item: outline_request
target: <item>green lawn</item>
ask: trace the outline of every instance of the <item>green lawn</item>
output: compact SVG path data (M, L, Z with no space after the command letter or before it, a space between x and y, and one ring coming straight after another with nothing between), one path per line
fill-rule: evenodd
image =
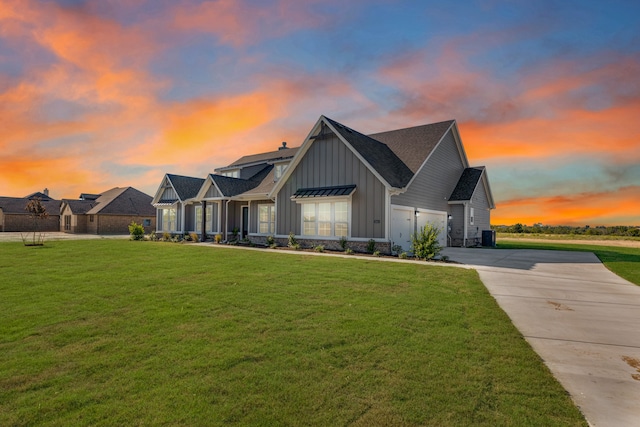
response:
M192 245L114 240L48 242L42 249L4 242L0 247L0 425L74 426L79 425L290 425L338 426L342 425L519 426L587 425L581 414L471 270L410 264L239 250Z
M538 249L593 252L603 263L607 268L618 275L635 284L640 285L640 248L612 246L589 245L572 243L552 242L536 242L528 241L524 238L517 241L502 241L498 238L497 245L499 248L512 249Z

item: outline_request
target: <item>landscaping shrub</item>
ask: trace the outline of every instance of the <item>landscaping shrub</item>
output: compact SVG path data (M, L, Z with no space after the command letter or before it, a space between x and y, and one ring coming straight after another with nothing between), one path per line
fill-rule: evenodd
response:
M376 243L374 239L370 239L367 244L366 250L367 252L372 254L374 253L376 249L375 250Z
M342 236L341 235L339 242L340 246L344 252L347 248L347 241L346 237Z
M300 246L297 241L293 232L290 232L288 238L288 245L290 248L299 249L300 247Z
M419 259L429 260L439 254L442 248L439 243L438 238L440 231L437 227L428 223L423 227L421 228L419 232L411 236L412 243L411 245L414 256Z
M128 227L130 235L131 240L143 240L144 238L144 228L142 224L138 224L134 221L132 221L130 225Z

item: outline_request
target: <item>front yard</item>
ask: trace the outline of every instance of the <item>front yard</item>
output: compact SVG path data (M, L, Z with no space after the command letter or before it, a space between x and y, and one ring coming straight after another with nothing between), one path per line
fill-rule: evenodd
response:
M53 241L40 248L27 248L19 243L0 243L0 425L394 425L458 426L463 425L586 425L581 414L483 286L474 271L446 267L239 250L192 245L117 240Z

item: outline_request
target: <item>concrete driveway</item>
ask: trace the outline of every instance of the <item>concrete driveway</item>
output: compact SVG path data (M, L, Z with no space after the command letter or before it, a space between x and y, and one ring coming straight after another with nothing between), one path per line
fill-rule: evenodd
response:
M610 272L593 253L560 251L447 248L442 252L453 260L471 266L478 271L481 279L491 294L571 396L592 426L640 426L640 286L634 285Z

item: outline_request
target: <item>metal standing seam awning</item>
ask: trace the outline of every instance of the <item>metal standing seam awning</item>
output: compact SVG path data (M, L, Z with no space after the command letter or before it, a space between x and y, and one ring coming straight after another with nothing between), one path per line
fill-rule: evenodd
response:
M157 203L156 203L152 206L156 207L173 206L177 201L178 203L178 199L173 199L175 200L162 200Z
M291 198L293 200L297 200L311 198L334 197L349 197L355 190L357 185L343 185L341 186L320 187L310 188L301 188L297 190Z

